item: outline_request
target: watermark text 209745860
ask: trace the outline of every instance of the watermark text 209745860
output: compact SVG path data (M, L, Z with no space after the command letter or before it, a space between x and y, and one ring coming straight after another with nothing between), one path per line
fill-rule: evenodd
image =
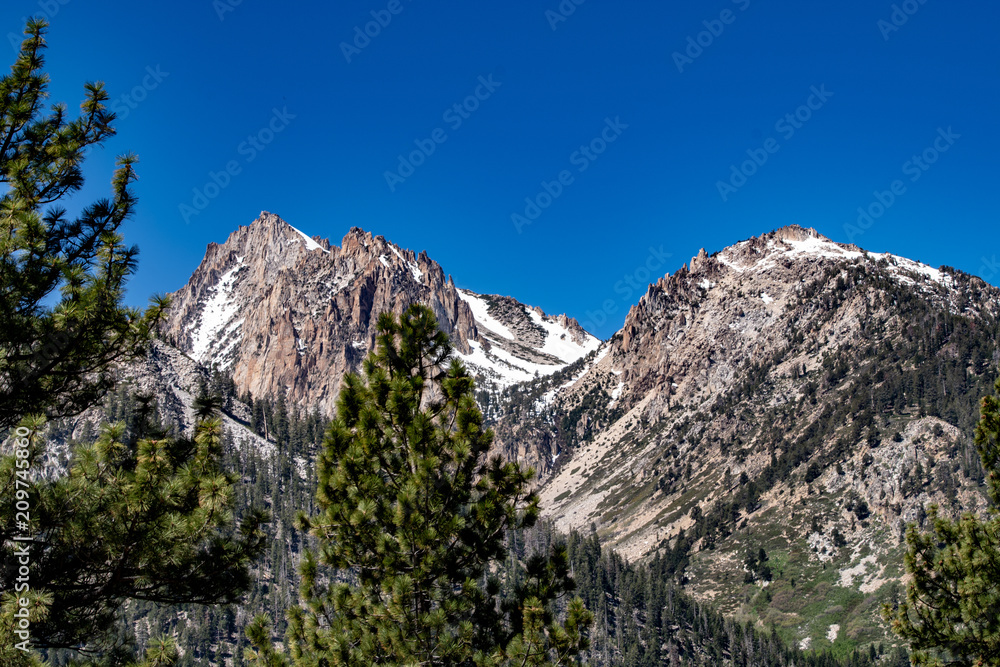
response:
M18 427L15 431L13 440L15 461L14 520L18 533L12 538L15 542L13 553L17 565L14 592L18 595L14 615L15 623L14 632L21 641L14 644L16 649L28 652L30 639L30 603L27 595L30 591L30 552L26 543L33 539L30 534L31 521L30 482L29 474L30 460L29 440L30 430L24 427Z

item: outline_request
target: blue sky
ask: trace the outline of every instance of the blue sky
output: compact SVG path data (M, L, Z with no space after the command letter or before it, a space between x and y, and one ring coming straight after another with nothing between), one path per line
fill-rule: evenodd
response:
M304 231L338 241L353 224L438 260L463 288L510 295L552 313L567 312L603 338L615 332L649 280L678 268L703 246L710 252L788 223L812 226L832 239L961 269L1000 284L998 176L1000 97L1000 6L984 0L793 2L718 0L684 3L559 0L488 2L377 0L328 3L184 0L173 4L74 0L6 1L0 13L9 63L26 15L49 16L47 64L53 99L78 107L84 80L104 80L119 113L118 136L90 154L82 202L107 194L115 155L131 150L139 155L139 212L123 231L141 250L138 274L130 282L129 302L141 306L150 294L178 289L201 260L206 246L268 209ZM873 214L858 226L859 206Z

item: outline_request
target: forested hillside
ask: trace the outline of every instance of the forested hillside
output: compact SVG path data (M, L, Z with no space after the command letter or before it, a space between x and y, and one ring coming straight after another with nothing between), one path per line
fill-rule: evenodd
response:
M786 644L770 630L724 617L710 605L694 601L676 582L677 563L668 556L632 566L603 546L595 531L559 533L549 521L508 536L509 554L500 577L509 591L523 578L523 565L532 554L546 552L554 542L566 543L578 593L595 616L587 662L593 666L714 665L808 665L838 667L909 664L898 649L874 645L862 653L836 656L826 652L808 654ZM200 384L200 392L221 396L223 405L245 404L253 416L246 426L275 444L273 453L236 448L228 434L224 439L225 465L238 472L237 507L268 506L273 518L267 529L269 546L254 572L255 583L242 604L222 606L183 605L179 607L131 602L124 607L119 640L123 654L145 651L152 636L171 633L182 651L178 665L244 665L244 649L249 645L244 631L255 616L264 612L274 620L275 641L281 641L286 629L285 612L298 602L299 560L308 537L293 527L297 512L314 510L315 474L314 459L322 440L326 422L314 411L289 410L283 401L236 396L230 380L218 372ZM100 418L137 425L143 412L168 431L179 426L161 417L155 401L140 400L124 385L108 396ZM80 440L91 437L101 426L85 418L76 425ZM48 653L53 665L70 665L75 657L72 652L54 651ZM68 421L53 423L51 434L59 437L73 431Z

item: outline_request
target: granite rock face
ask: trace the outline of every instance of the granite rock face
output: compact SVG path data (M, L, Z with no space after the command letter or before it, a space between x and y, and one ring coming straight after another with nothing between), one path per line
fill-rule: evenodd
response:
M703 486L703 504L719 497L715 488L724 471L753 480L798 439L822 426L825 414L862 391L872 395L858 408L874 415L874 425L854 426L855 414L830 430L829 439L799 465L823 461L822 473L833 459L827 455L839 437L852 440L840 463L856 460L858 470L852 490L862 496L877 495L870 504L891 526L914 513L919 494L899 495L900 480L889 476L876 485L860 471L866 453L880 459L869 442L883 441L901 457L907 450L912 466L924 456L884 438L889 427L903 433L924 416L912 397L897 397L894 406L878 404L878 392L890 371L912 369L915 360L896 358L890 350L906 355L926 319L942 328L939 355L971 353L986 360L948 392L971 391L972 379L989 389L998 359L995 342L988 336L969 343L968 335L993 330L1000 316L1000 291L979 279L950 269L940 270L894 255L866 252L855 246L835 243L813 230L792 225L736 244L710 255L704 250L672 274L657 279L630 310L621 329L567 383L551 389L529 408L510 405L496 426L503 442L518 443L514 453L540 451L559 459L541 481L544 504L564 528L603 525L610 540L631 557L642 557L684 526L691 506L675 507L682 496L689 505L694 487ZM941 438L952 443L971 434L945 429ZM662 517L668 507L684 510L668 521Z
M501 297L482 296L456 287L453 280L424 252L416 254L353 226L337 247L318 237L310 238L272 213L263 212L251 225L237 228L223 244L209 244L204 259L185 286L173 294L173 304L164 328L165 337L197 362L216 366L231 374L240 392L249 392L255 396L280 396L303 406L318 406L325 414L332 414L342 375L356 370L374 343L378 315L383 312L401 313L413 303L423 303L434 311L442 329L449 334L456 351L486 383L508 384L518 378L558 370L598 344L573 319L548 317L511 300L501 309ZM483 331L473 309L496 330ZM520 325L512 330L495 324L501 320ZM499 315L498 321L489 316L491 309Z

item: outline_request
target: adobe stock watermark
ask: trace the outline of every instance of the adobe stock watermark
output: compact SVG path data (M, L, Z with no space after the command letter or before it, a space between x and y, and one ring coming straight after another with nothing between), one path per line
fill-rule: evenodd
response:
M15 544L12 556L17 559L17 574L14 590L19 596L16 601L15 622L14 632L21 641L14 644L15 648L26 652L30 650L30 600L26 596L30 591L30 572L31 558L27 543L33 542L34 538L30 533L31 520L30 483L29 475L30 461L30 430L22 426L15 429L13 441L16 471L15 477L14 512L14 522L17 532L12 538Z
M360 55L362 51L370 45L372 40L376 38L391 24L393 17L402 13L405 8L401 0L389 0L385 9L371 10L370 14L373 19L361 25L355 25L351 42L342 41L339 46L348 64L350 64L356 55Z
M190 223L192 217L198 215L207 208L211 201L218 197L225 188L231 183L233 178L241 173L244 165L253 162L260 153L275 139L276 135L282 132L297 115L288 112L287 107L280 109L274 107L269 121L257 132L248 136L236 146L235 152L244 159L230 159L219 172L209 171L206 183L200 188L194 188L191 203L179 203L179 212L186 224Z
M212 6L215 11L220 22L224 21L226 13L233 12L241 4L243 0L213 0Z
M563 194L566 188L574 183L576 178L571 170L564 169L551 181L542 180L540 191L532 197L525 197L525 207L521 213L516 212L511 215L511 220L517 232L523 234L523 227L531 224ZM569 156L569 163L576 168L576 173L583 173L605 152L610 144L614 143L629 126L621 121L619 115L613 120L609 117L605 118L605 125L596 137L586 144L582 145Z
M982 264L979 270L979 277L986 281L992 281L1000 272L1000 261L998 261L995 254L989 259L982 255L981 260Z
M559 24L566 21L572 15L573 15L578 7L586 2L586 0L561 0L555 10L546 10L544 15L550 26L553 31L557 30Z
M775 137L770 137L763 142L761 148L746 149L747 159L738 165L730 164L730 177L726 181L720 180L716 182L716 187L723 202L727 202L730 196L738 191L768 161L770 156L780 151L781 145ZM819 111L834 94L825 88L825 83L818 87L811 86L809 95L805 102L790 113L786 114L775 122L774 129L787 142L813 117L814 112Z
M928 0L905 0L902 2L891 6L892 11L889 16L888 20L884 19L880 19L876 24L882 35L885 42L888 42L892 34L898 31L912 18Z
M891 181L887 190L883 191L875 190L873 194L873 201L866 206L858 206L858 216L854 224L844 223L843 230L851 244L856 237L862 235L895 204L898 199L908 191L906 183L902 178ZM914 155L901 166L902 175L908 176L909 182L915 183L940 159L941 155L949 150L961 136L953 131L950 125L947 129L938 128L938 135L930 145L918 154Z
M161 67L158 63L154 69L151 65L145 68L146 75L142 79L140 83L127 92L114 99L110 106L111 110L116 114L118 120L123 120L127 118L131 111L137 108L139 104L146 100L150 92L156 89L164 79L169 76L169 72L162 72Z
M61 7L69 4L71 0L39 0L36 4L38 8L38 12L32 16L45 18L50 24L53 17L57 15ZM21 44L26 37L23 33L8 32L8 39L15 53L19 53ZM26 26L29 19L29 16L22 16L20 20L20 25Z
M664 251L661 244L659 248L649 247L649 253L644 261L631 271L627 273L612 286L615 293L621 295L619 301L609 298L604 300L598 310L585 312L586 320L581 324L586 331L594 331L596 327L600 327L606 324L610 316L618 312L621 306L619 302L624 303L626 309L634 303L633 295L637 292L645 292L652 278L663 274L661 269L672 254Z
M436 152L438 146L446 142L449 136L443 127L436 127L427 138L414 140L415 149L405 155L401 154L397 155L398 162L395 170L384 171L384 177L391 192L395 192L397 186L403 183ZM478 76L478 84L470 95L445 109L441 117L452 131L457 131L480 107L481 103L489 99L503 83L493 79L493 73L485 77Z
M727 26L734 23L738 14L729 8L721 10L718 19L703 20L702 24L705 29L693 35L689 35L686 40L686 48L682 51L673 51L672 58L674 63L680 73L684 73L684 67L691 64L703 54L705 50L713 45L718 38L722 36ZM752 0L730 0L742 12L749 8Z

